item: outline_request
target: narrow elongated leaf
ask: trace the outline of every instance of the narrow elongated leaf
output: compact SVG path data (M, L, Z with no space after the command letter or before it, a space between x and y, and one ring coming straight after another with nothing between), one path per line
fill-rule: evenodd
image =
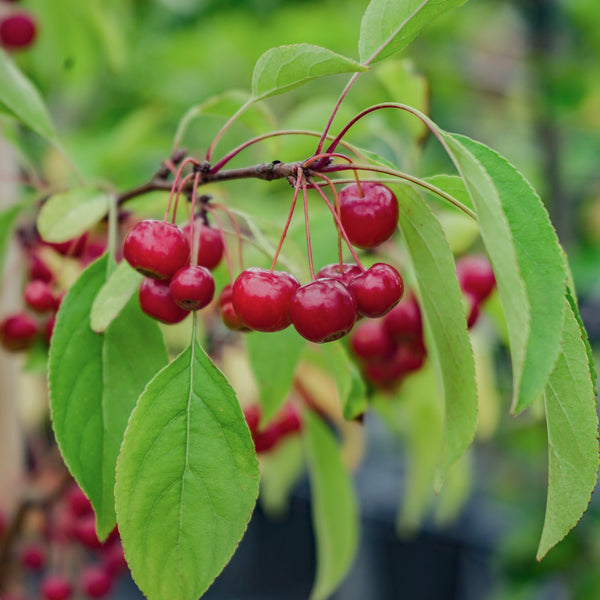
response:
M37 229L44 240L51 242L63 242L79 236L93 227L107 214L110 202L110 196L104 192L90 188L76 188L66 192L55 194L46 201L40 210L37 221Z
M351 479L342 462L339 447L332 433L318 416L307 410L304 414L306 450L311 487L313 527L315 531L317 548L317 570L315 583L310 598L312 600L325 600L339 584L351 566L357 548L359 523L358 518L357 503Z
M467 0L371 0L362 20L359 43L359 56L362 63L377 61L398 52L411 42L420 32L427 25L434 19L445 12L463 4Z
M108 260L103 258L87 268L69 291L61 304L52 338L49 365L49 380L52 420L57 441L69 470L89 497L96 512L98 535L106 537L115 524L114 491L116 460L128 417L145 385L168 360L157 323L144 315L132 300L102 336L97 334L90 329L89 312L95 297L105 280Z
M289 327L279 332L265 334L265 333L254 332L246 336L246 346L250 365L259 389L260 402L262 409L262 425L266 424L275 415L286 399L292 386L294 375L305 341L297 334L293 328Z
M396 186L396 191L400 207L399 224L405 239L415 275L418 294L426 328L429 354L437 367L441 376L445 403L444 436L439 464L439 473L442 479L452 465L460 458L473 439L477 420L477 391L473 356L468 334L462 298L458 284L452 254L439 223L429 208L415 192L406 186Z
M240 407L232 388L195 341L189 348L159 373L147 386L130 418L117 466L116 502L119 525L127 559L136 583L150 600L195 600L203 594L231 557L247 526L258 494L258 469L251 438Z
M470 194L477 213L481 234L493 266L508 327L513 368L513 412L518 413L541 395L558 355L564 307L563 299L566 273L563 257L555 231L539 197L519 172L502 157L487 147L463 136L443 134Z
M368 67L363 66L351 59L319 46L304 43L277 47L266 51L258 60L254 69L252 81L252 96L254 101L271 96L283 93L300 86L309 81L329 75L344 73L366 71Z
M13 227L21 209L17 206L13 206L0 212L0 281L2 280L2 276L4 264L4 259L10 238L13 232Z
M598 446L598 420L594 387L591 376L592 368L587 350L585 333L573 311L573 306L566 303L560 354L545 390L545 401L549 451L548 491L545 520L537 556L538 561L573 528L587 507L596 483L599 463Z
M55 140L55 133L49 115L42 99L35 87L15 65L5 52L0 49L0 110L16 118L24 125L49 140Z
M106 330L126 305L137 290L142 279L142 275L133 269L126 261L122 261L111 274L98 293L93 303L90 317L91 323L91 327L95 332L100 333Z

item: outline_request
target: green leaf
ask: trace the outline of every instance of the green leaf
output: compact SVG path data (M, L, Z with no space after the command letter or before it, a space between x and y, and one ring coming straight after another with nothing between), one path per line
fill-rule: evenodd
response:
M519 413L541 395L558 356L564 308L563 298L566 278L565 264L555 231L539 197L519 172L501 156L482 144L456 134L443 134L469 192L476 210L483 240L493 266L509 332L513 370L513 412Z
M257 383L262 410L261 425L267 424L277 412L287 398L293 383L294 375L305 341L291 326L281 331L273 333L252 332L245 336L247 352L251 368Z
M334 378L343 412L344 418L348 420L354 419L362 415L367 408L366 391L366 386L358 368L347 352L341 342L333 342L319 346L328 371Z
M303 43L272 48L266 51L258 60L254 69L252 81L252 100L254 101L285 92L300 86L309 81L333 74L367 71L368 67L363 66L353 60L325 48L309 44Z
M50 140L55 140L55 132L43 100L33 85L15 65L5 52L0 49L0 110L17 119L23 124L42 136Z
M0 282L2 279L2 275L4 264L4 260L8 245L12 235L14 226L21 209L19 206L12 206L0 212Z
M463 4L467 0L371 0L363 17L361 24L359 44L359 54L361 63L376 62L399 51L409 44L420 32L427 25L434 19L445 12Z
M104 332L125 307L137 290L142 279L142 275L129 266L126 261L122 261L111 274L98 293L92 305L90 318L92 330L98 333Z
M444 434L439 465L439 475L443 479L449 469L462 455L473 439L477 420L477 394L474 361L468 334L462 297L457 280L453 257L439 222L428 207L416 193L406 186L395 186L400 208L399 225L404 236L415 275L419 301L426 328L428 351L441 376L445 405Z
M599 464L598 445L598 419L594 389L591 376L591 366L585 340L585 334L570 304L565 302L567 306L565 311L560 353L544 393L549 451L548 488L545 520L537 555L538 561L573 528L588 506L592 492L596 484Z
M116 501L119 526L128 563L135 581L149 600L195 600L202 595L232 556L247 526L258 494L258 468L251 438L235 393L195 340L192 345L165 368L148 384L131 416L117 465Z
M37 228L42 238L49 242L63 242L78 237L93 227L107 214L110 202L110 197L107 193L91 188L76 188L68 191L52 195L44 204L39 213L37 221Z
M311 487L312 509L312 519L316 537L317 553L317 568L316 577L310 600L325 600L335 590L350 568L357 548L359 523L357 503L351 479L342 462L339 445L330 430L318 416L307 410L304 414L306 453Z
M49 362L49 380L51 412L56 439L68 468L91 500L97 515L97 529L100 537L105 538L115 525L114 494L115 469L117 457L129 415L145 385L168 360L157 323L142 313L135 301L131 301L103 335L96 334L90 329L89 314L93 301L106 278L107 258L102 258L84 271L62 301L52 338Z

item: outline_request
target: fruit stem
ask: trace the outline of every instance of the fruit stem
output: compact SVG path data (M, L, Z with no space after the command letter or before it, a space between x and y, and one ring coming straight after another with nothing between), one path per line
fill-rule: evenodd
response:
M207 151L205 160L210 163L210 159L218 142L227 130L233 123L253 102L253 98L251 98L243 104L230 118L223 126L217 134L211 143Z
M178 188L179 182L183 169L186 165L191 163L198 167L199 163L194 159L189 157L183 160L178 169L172 186L163 221L168 222L169 214L173 198L175 192Z
M226 260L230 282L233 282L234 278L233 273L233 268L231 256L227 245L225 242L224 228L220 219L213 208L208 204L206 206L207 211L211 214L214 219L221 234L223 243L223 248ZM243 270L243 266L240 261L240 269ZM241 258L241 251L240 253L240 260ZM236 229L236 235L238 232Z
M194 177L192 192L192 196L190 220L190 237L192 241L191 256L191 265L196 267L197 263L201 233L203 224L199 222L196 234L196 221L195 217L197 197L197 190L200 177L199 171Z
M301 178L299 174L296 179L293 198L288 216L281 236L271 264L270 273L274 271L282 246L288 231L296 204L299 191L301 184ZM299 169L299 172L302 173L302 169Z
M334 184L328 177L322 174L319 174L319 177L323 179L330 188L334 197L334 206L338 219L341 225L341 207L338 194ZM342 235L341 228L336 221L336 228L338 232L338 259L341 273L343 264L342 247Z
M305 220L305 227L308 259L311 281L316 279L312 254L308 208L307 185L302 168L298 168L298 178L300 179L303 193L304 214Z
M107 278L112 272L116 264L116 245L118 226L118 208L116 196L111 195L109 200L108 221L108 228L107 251L109 259L107 262Z
M186 184L194 178L194 183L198 177L199 177L199 173L195 174L190 174L184 177L179 184L173 207L173 211L171 223L175 224L178 205L180 195Z

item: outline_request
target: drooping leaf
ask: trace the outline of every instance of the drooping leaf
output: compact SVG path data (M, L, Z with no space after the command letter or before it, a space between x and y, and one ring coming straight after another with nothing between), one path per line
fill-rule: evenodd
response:
M463 4L466 0L390 0L371 0L363 17L361 24L359 44L359 56L362 63L378 61L399 51L411 42L420 32L427 25L434 19L445 12Z
M251 438L240 407L232 389L195 340L192 345L158 374L147 386L130 418L117 466L116 504L120 530L128 562L134 579L149 600L195 600L203 594L231 557L247 526L258 494L258 468Z
M464 309L455 270L453 257L440 225L430 209L415 192L406 186L395 186L400 208L399 225L404 236L415 275L419 302L424 319L428 345L428 353L440 373L445 403L444 434L439 465L439 474L442 479L452 464L458 460L472 441L476 429L477 411L477 393L473 355L468 335Z
M472 489L473 469L470 450L455 464L449 472L445 483L439 495L435 498L434 511L434 520L439 527L447 527L454 523L467 500Z
M138 288L143 276L133 269L126 261L122 261L111 274L99 291L92 305L90 318L92 330L98 333L104 332L125 307Z
M52 338L49 362L49 382L52 419L56 438L65 462L73 475L90 499L97 515L97 528L99 536L105 538L115 525L114 492L115 470L117 457L129 415L145 385L167 361L161 334L156 322L142 314L135 301L130 302L102 336L90 329L89 313L95 297L106 278L107 258L102 258L84 271L62 301Z
M4 260L9 241L12 235L15 222L21 210L19 206L12 206L0 212L0 281L2 280L2 276L4 264Z
M283 93L300 86L309 81L326 76L335 74L366 71L369 67L362 66L354 60L336 53L328 49L310 44L302 43L298 44L276 47L268 50L258 59L254 69L252 81L252 100L256 101L263 98Z
M260 403L262 408L262 414L261 421L263 425L269 422L285 401L291 389L295 372L305 341L291 326L281 331L273 333L252 332L246 336L246 346L250 365L258 386Z
M586 346L585 333L575 315L572 305L565 301L566 307L562 332L561 347L557 362L546 387L544 396L545 401L549 454L547 502L545 520L537 555L538 561L573 528L588 506L592 492L596 484L599 464L598 443L598 420L594 387L591 376L592 368Z
M63 242L77 237L89 230L95 225L107 214L110 202L110 197L107 193L91 188L75 188L68 191L55 194L46 201L40 210L37 221L37 228L43 239L50 242Z
M342 462L339 446L332 433L318 416L307 410L304 415L306 451L311 488L313 526L315 531L317 550L317 568L316 577L310 600L325 600L339 584L350 568L357 548L359 527L357 503L351 479Z
M55 140L55 132L45 105L39 93L28 78L19 70L5 52L0 49L0 111L18 119L22 124L49 140Z
M487 147L463 136L444 134L444 138L467 187L475 206L483 240L493 266L509 332L513 370L513 412L519 413L542 393L559 352L560 334L564 308L563 300L566 272L562 254L555 231L539 197L519 172L502 157Z

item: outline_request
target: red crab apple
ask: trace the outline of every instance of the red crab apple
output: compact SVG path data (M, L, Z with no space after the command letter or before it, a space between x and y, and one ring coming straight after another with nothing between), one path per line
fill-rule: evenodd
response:
M0 323L0 342L5 349L12 351L24 350L30 347L34 340L37 334L38 328L36 321L31 317L25 313L20 312L7 317Z
M363 321L356 325L350 337L350 348L353 354L360 360L366 362L382 362L391 357L394 353L396 345L388 333L381 319L370 319Z
M24 298L27 305L33 310L37 312L42 313L54 310L57 308L57 300L49 284L41 280L32 280L26 286L24 292Z
M183 320L189 313L175 303L171 295L168 281L145 278L142 282L139 292L139 301L141 309L148 315L166 324L174 324Z
M36 36L37 28L34 20L31 15L25 12L13 12L3 17L0 21L0 45L9 50L13 50L24 49L31 45Z
M249 330L240 319L234 309L232 301L232 284L227 284L222 290L219 296L218 303L220 315L223 322L228 329L235 330Z
M414 295L411 294L404 298L385 315L383 321L384 326L390 337L395 341L409 341L421 339L423 335L422 328L422 321L420 309L417 301Z
M197 264L206 268L212 270L218 266L222 259L224 252L223 236L220 230L201 223L198 219L195 224L195 228L200 228L199 241L197 256ZM183 230L189 242L190 249L194 246L190 230L190 226L186 225Z
M213 298L215 290L215 282L209 270L205 267L197 265L184 267L177 271L170 281L169 286L171 296L176 304L187 311L193 311L201 309L208 305Z
M316 276L317 279L331 278L339 280L346 285L349 285L354 278L362 273L361 269L356 264L350 263L334 263L322 267L318 272Z
M469 255L461 258L456 264L457 277L461 288L464 292L470 294L481 302L489 296L495 287L495 277L490 263L486 257L479 255Z
M86 597L93 599L103 598L110 594L112 587L112 579L105 569L99 566L89 566L83 570L80 580L80 586Z
M360 275L354 278L349 285L350 290L356 296L358 312L364 316L373 318L383 316L397 304L402 296L404 288L402 277L394 267L385 263L376 263Z
M48 575L41 581L41 596L46 600L69 600L72 595L72 587L67 579L60 575Z

